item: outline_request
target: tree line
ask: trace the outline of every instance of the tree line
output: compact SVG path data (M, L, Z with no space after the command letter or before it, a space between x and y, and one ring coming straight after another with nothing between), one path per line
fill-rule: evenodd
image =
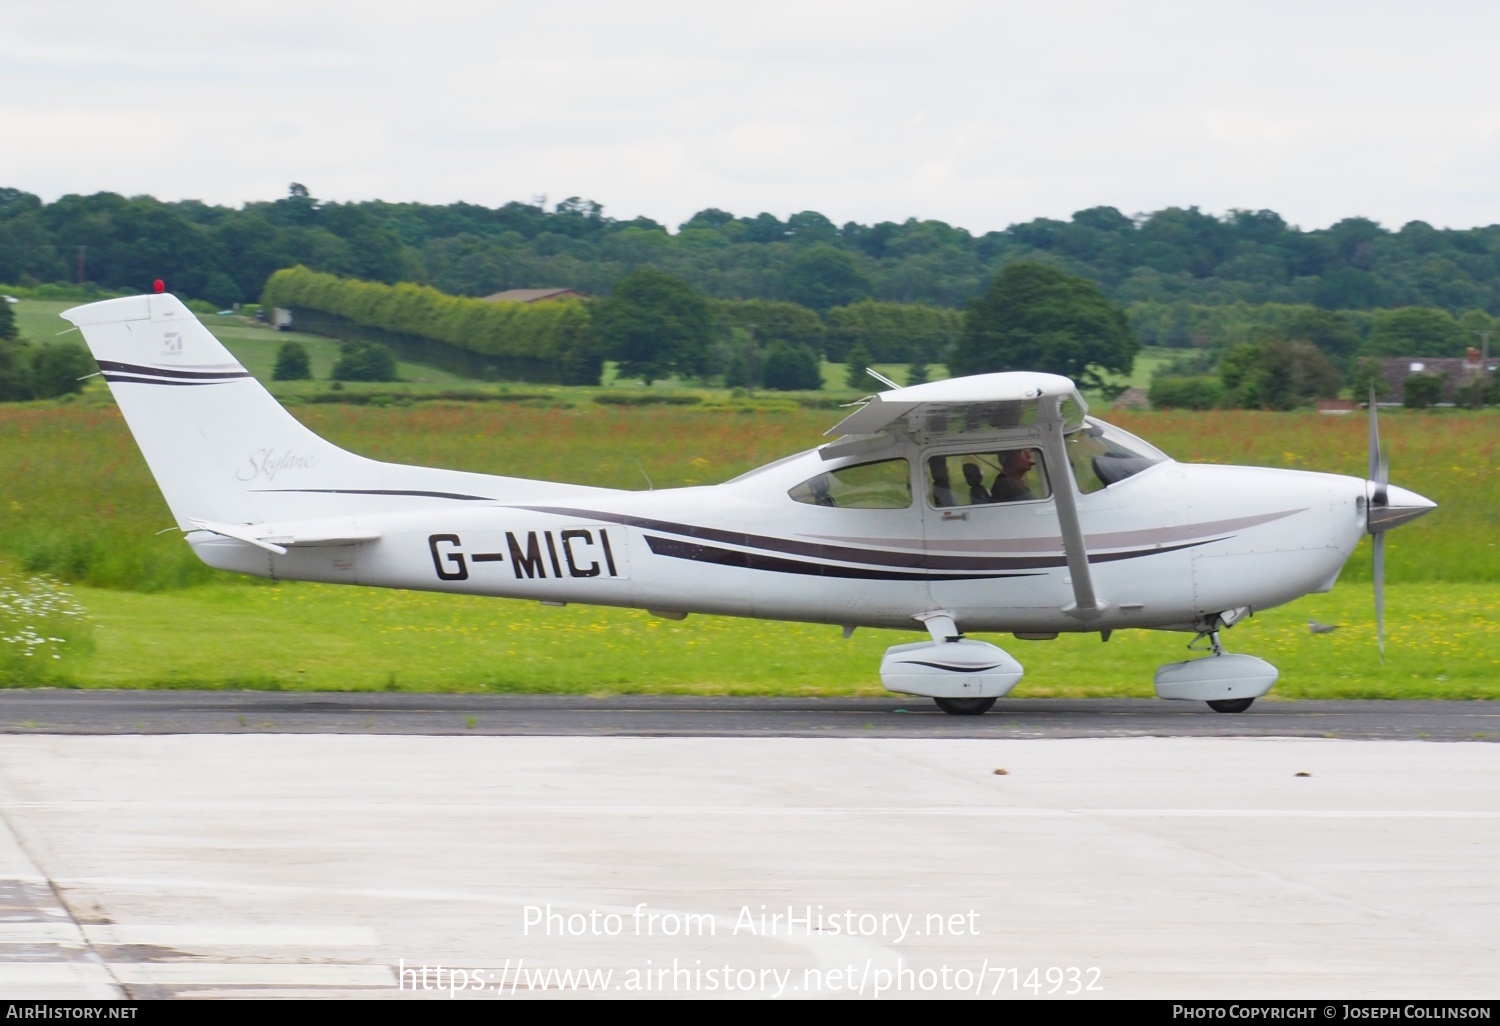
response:
M651 381L668 376L783 389L818 389L822 360L926 365L945 361L959 337L963 319L958 310L867 300L827 311L823 316L800 304L776 300L730 300L707 298L682 279L645 267L627 276L606 299L596 303L568 300L529 304L488 302L409 283L390 285L336 276L298 266L273 273L261 298L266 306L292 309L298 327L325 334L392 344L411 359L443 365L481 377L577 384L597 383L606 355L621 362L621 374Z
M1324 229L1302 231L1271 211L1234 211L1218 216L1188 206L1129 216L1109 206L1079 211L1066 220L1042 218L979 234L934 219L838 224L814 210L785 217L705 209L672 230L651 218L614 219L595 202L572 197L551 206L513 202L494 208L464 203L321 202L298 184L284 198L232 207L103 193L65 196L50 204L18 189L0 189L0 280L14 284L83 280L107 289L145 289L162 277L174 292L222 306L255 299L273 271L294 265L375 282L427 284L451 295L476 296L515 287L567 287L602 297L634 270L651 267L680 279L708 298L791 301L821 313L865 300L927 304L956 310L980 295L1001 268L1016 261L1039 262L1094 281L1117 303L1172 308L1271 303L1357 311L1408 306L1435 307L1458 317L1470 309L1500 314L1500 225L1456 230L1413 221L1395 230L1356 216Z
M718 300L705 297L684 280L647 267L633 271L602 301L567 299L528 304L449 296L427 286L366 282L295 267L273 273L262 298L264 305L291 309L297 327L348 339L397 346L409 357L495 377L574 384L598 384L604 359L615 360L620 376L650 383L666 378L788 390L822 389L822 362L836 355L849 366L849 387L865 387L864 368L876 362L909 362L908 380L925 380L927 364L941 360L956 374L1042 368L1071 376L1086 387L1103 387L1105 374L1128 374L1138 346L1124 313L1094 283L1041 264L1020 262L1007 266L963 314L934 307L865 301L829 310L824 317L797 303L767 300Z
M908 362L907 383L926 381L929 363L942 362L953 375L1005 370L1044 370L1069 376L1086 389L1117 395L1117 378L1131 374L1142 336L1150 336L1149 316L1158 315L1156 341L1177 346L1182 355L1158 370L1150 394L1154 406L1288 409L1353 388L1361 394L1379 379L1379 356L1455 356L1489 335L1494 324L1481 310L1455 318L1442 309L1416 307L1368 312L1328 311L1309 305L1273 304L1126 310L1112 300L1096 282L1036 261L1007 264L961 313L922 305L862 301L819 313L796 303L771 300L724 300L705 297L684 280L647 267L630 273L606 299L524 305L446 296L428 287L357 282L296 267L273 275L264 298L268 304L290 306L317 331L321 312L403 339L418 335L478 354L509 357L511 377L529 356L536 380L596 383L604 359L615 359L621 376L650 382L669 377L735 386L817 390L822 387L822 360L846 363L848 388L865 388L864 368L875 363ZM565 316L572 325L566 343L587 359L570 357L540 328ZM1499 387L1487 379L1465 395L1475 405L1500 399ZM1179 317L1193 328L1182 338L1160 336Z

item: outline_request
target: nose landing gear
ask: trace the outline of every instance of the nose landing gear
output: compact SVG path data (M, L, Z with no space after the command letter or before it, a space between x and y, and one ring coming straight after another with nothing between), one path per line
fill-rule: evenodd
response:
M1269 691L1279 676L1277 668L1254 656L1225 653L1219 637L1220 628L1227 624L1220 614L1199 623L1199 632L1188 648L1195 648L1200 640L1207 639L1211 652L1210 656L1161 666L1154 677L1157 695L1163 699L1203 701L1215 712L1230 714L1246 712L1256 699Z
M1215 712L1230 714L1245 712L1251 707L1254 701L1253 697L1245 698L1219 699L1207 700L1206 704ZM1216 624L1212 629L1194 639L1195 642L1205 636L1209 639L1210 646L1214 657L1223 657L1225 653L1219 637L1219 629Z

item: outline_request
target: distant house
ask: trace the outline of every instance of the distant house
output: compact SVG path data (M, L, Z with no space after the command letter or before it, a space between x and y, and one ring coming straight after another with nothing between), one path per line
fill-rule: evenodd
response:
M1500 357L1484 358L1477 349L1469 348L1465 357L1458 358L1395 357L1382 360L1381 375L1387 386L1385 400L1390 401L1403 401L1403 382L1413 375L1439 375L1444 379L1439 402L1452 403L1458 391L1476 379L1496 372L1500 367Z
M484 301L496 302L532 303L555 300L588 298L582 294L569 288L533 288L531 289L512 289L499 292L483 297Z

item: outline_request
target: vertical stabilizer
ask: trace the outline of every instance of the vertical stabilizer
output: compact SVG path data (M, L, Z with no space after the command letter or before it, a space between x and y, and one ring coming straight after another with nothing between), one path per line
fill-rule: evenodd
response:
M73 308L61 315L80 328L180 528L191 529L191 517L234 524L258 523L268 518L256 493L272 487L294 486L353 469L368 462L321 439L290 415L177 298L167 293L120 298Z

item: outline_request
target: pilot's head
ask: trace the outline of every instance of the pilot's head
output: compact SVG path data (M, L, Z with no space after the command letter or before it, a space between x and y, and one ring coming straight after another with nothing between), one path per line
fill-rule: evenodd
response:
M1007 477L1018 478L1025 476L1034 466L1034 457L1031 449L1024 448L1002 452L1000 456L1003 472Z
M980 467L974 463L964 463L962 466L962 472L967 483L972 486L976 486L982 484L982 472Z

